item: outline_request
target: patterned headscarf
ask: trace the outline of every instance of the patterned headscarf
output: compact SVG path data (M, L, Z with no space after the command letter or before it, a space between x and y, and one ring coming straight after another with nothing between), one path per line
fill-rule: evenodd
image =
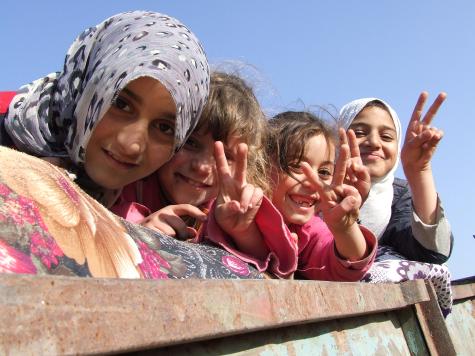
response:
M391 170L383 177L376 180L372 179L371 187L369 195L360 210L360 219L362 224L367 227L379 238L383 235L391 216L391 208L393 197L393 185L394 177L399 161L399 152L395 163ZM339 120L341 125L347 131L353 121L361 111L365 108L367 104L373 101L377 101L384 105L389 112L395 126L398 144L398 151L400 151L401 143L401 124L398 116L394 110L383 100L376 98L365 98L355 100L345 105L340 111Z
M94 129L110 107L115 97L129 82L140 77L149 77L159 80L169 91L176 105L176 126L174 150L177 151L194 128L207 99L209 88L209 67L203 48L193 33L179 21L169 16L154 12L134 11L115 15L96 26L85 30L72 44L66 56L62 71L51 74L22 87L10 105L5 124L7 131L19 150L38 156L61 157L69 157L75 164L80 165L84 162L86 147Z

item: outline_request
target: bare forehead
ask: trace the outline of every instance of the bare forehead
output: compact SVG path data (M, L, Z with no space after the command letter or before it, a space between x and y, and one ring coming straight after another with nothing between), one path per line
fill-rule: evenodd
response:
M352 127L357 126L364 126L372 128L385 129L390 129L394 131L396 130L394 122L389 112L382 108L375 106L371 106L363 109L355 118L352 122L350 126Z

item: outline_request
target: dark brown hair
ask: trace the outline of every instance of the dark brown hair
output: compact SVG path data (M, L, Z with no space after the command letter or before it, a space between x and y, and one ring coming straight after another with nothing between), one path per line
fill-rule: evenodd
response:
M277 115L269 121L269 134L267 148L267 153L270 158L273 165L279 171L292 176L289 166L290 163L300 163L305 153L306 145L309 139L317 135L323 135L329 145L335 145L336 139L334 130L321 119L315 115L309 112L286 111Z

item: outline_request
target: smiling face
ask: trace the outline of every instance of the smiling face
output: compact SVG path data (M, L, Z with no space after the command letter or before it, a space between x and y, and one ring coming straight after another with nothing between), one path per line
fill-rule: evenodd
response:
M355 132L363 164L368 168L371 178L376 179L384 177L396 164L398 152L398 143L396 131L394 123L388 111L378 106L371 106L363 109L356 117L351 124L349 128Z
M131 82L123 89L94 130L87 145L84 165L87 173L92 180L102 187L110 189L117 189L142 178L150 174L161 166L171 157L174 140L176 106L168 90L157 80L147 77L142 77Z
M281 213L286 223L302 225L309 221L315 215L319 197L308 181L301 168L301 162L289 162L289 166L291 175L281 172L276 174L272 177L274 185L272 197L272 201L275 206ZM323 183L330 184L332 179L334 168L335 151L333 145L328 143L324 135L318 134L308 139L302 159L303 162L307 162L317 173Z
M162 167L157 172L159 183L166 198L172 204L191 204L195 206L203 205L216 197L219 190L218 179L214 154L214 140L210 132L194 132L186 142L182 149L175 154L171 160ZM225 151L228 163L232 174L234 175L234 158L236 157L238 145L242 140L235 136L231 136L225 144Z

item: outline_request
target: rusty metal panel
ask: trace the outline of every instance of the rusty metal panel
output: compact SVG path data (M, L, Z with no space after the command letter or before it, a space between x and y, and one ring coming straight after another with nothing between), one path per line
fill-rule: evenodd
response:
M317 323L291 326L277 329L264 331L183 345L172 346L140 354L144 355L184 355L188 356L209 355L258 355L281 356L334 355L408 355L413 354L406 343L404 334L398 320L397 312L386 312L372 315L325 321ZM427 355L427 350L422 347L416 355Z
M452 313L447 317L446 321L448 329L458 355L475 355L475 298L470 299L459 300L454 303Z
M306 281L252 280L247 281L219 280L179 280L157 281L83 278L48 276L27 276L2 274L0 278L0 354L24 354L34 350L38 354L103 353L141 350L267 329L398 309L430 299L423 281L413 281L400 284L373 284Z
M449 356L456 355L455 347L448 331L446 322L439 307L436 294L431 282L426 280L425 282L427 287L428 292L431 297L430 301L419 303L415 305L416 312L423 335L431 355Z

